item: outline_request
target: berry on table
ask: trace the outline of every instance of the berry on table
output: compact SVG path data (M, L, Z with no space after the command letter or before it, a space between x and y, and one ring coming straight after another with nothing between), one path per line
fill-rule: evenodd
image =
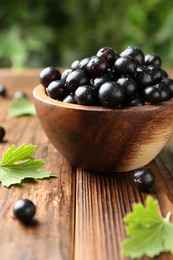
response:
M134 184L138 189L138 190L142 191L146 191L151 187L153 186L155 178L153 173L150 168L146 167L141 167L141 168L134 170L132 174L132 179Z
M36 212L36 208L34 204L31 200L27 199L21 199L17 201L16 201L15 205L14 203L13 212L15 217L19 220L24 223L27 223L31 221L34 216Z
M6 132L4 128L5 127L0 126L0 142L2 142L6 133Z
M6 97L7 94L7 90L5 86L4 85L0 85L0 96L5 97Z

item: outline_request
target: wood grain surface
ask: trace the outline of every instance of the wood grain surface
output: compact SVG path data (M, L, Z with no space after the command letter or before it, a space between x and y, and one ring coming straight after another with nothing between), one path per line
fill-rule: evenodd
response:
M6 85L8 92L8 98L0 98L0 123L6 130L6 137L4 142L0 144L0 158L3 154L12 144L18 146L24 143L28 144L30 143L39 145L34 157L45 161L45 168L55 173L57 177L48 180L30 181L26 181L19 185L7 188L0 185L0 260L7 260L107 260L128 260L121 256L121 247L122 241L125 237L123 218L127 212L131 211L133 202L140 202L145 203L147 194L143 192L139 192L132 184L131 179L131 173L105 174L98 174L81 170L71 166L55 149L50 143L44 133L36 116L24 116L17 118L11 118L9 115L9 106L14 94L18 90L24 90L32 99L32 91L35 85L39 84L38 75L40 70L15 71L0 69L0 84ZM169 210L173 215L173 137L167 144L159 155L148 165L153 171L155 175L155 183L150 192L153 197L158 199L161 214L166 215ZM35 203L37 210L35 218L32 225L28 226L24 226L14 218L12 209L15 201L20 198L29 198ZM173 256L165 253L155 259L162 260L172 260Z

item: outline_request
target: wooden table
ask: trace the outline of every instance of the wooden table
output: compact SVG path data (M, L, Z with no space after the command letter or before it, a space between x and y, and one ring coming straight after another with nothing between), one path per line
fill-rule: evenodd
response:
M123 218L125 214L131 210L134 202L145 202L147 194L138 191L132 184L130 177L130 173L120 174L98 174L85 171L71 167L67 161L56 151L45 135L36 116L13 118L9 116L9 106L14 94L17 90L24 90L32 99L32 91L35 85L39 84L39 75L40 69L21 71L14 71L6 69L0 69L0 83L6 85L8 92L8 98L0 98L0 123L6 130L6 135L5 142L0 143L0 157L13 144L18 145L31 143L38 146L35 157L45 161L45 168L57 175L57 178L47 180L31 181L24 182L20 185L15 186L8 188L0 186L0 260L69 260L73 259L78 260L111 260L128 259L120 256L121 243L125 236ZM164 215L170 210L173 215L173 139L171 139L156 159L148 165L153 171L156 179L153 187L150 192L153 197L158 199L161 213ZM37 208L36 219L38 224L31 226L25 226L15 219L12 211L14 203L20 198L27 198L32 200L35 204ZM156 259L173 259L170 254L163 254Z

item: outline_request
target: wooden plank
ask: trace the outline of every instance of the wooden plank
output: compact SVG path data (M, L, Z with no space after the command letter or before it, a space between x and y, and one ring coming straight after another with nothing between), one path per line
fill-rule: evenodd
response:
M75 229L75 246L74 259L77 260L110 260L127 259L129 258L122 258L121 251L122 242L125 237L123 218L125 214L131 211L133 202L141 202L145 204L145 200L148 193L140 192L133 186L131 179L131 173L107 174L97 174L79 170L77 171L76 192L76 206ZM159 201L160 211L163 216L165 216L169 210L173 215L173 189L173 172L172 174L173 164L171 158L173 150L170 150L173 146L172 142L160 154L155 160L148 165L153 170L156 179L154 185L150 191L150 194ZM167 253L165 253L160 255L157 259L168 259L172 260L173 256ZM165 163L165 157L168 158ZM149 259L145 257L144 259Z
M0 157L13 144L18 146L24 143L28 144L30 143L38 145L37 151L34 156L45 161L45 168L55 173L58 176L49 180L42 180L34 182L29 181L11 188L6 188L0 185L0 232L1 236L0 243L0 258L3 260L14 259L41 260L48 259L52 260L57 259L69 260L71 257L72 224L73 212L73 172L71 167L52 146L43 132L36 116L28 117L10 118L8 111L14 92L18 90L23 90L31 97L33 88L38 82L38 76L37 72L30 74L23 72L19 75L7 76L11 73L4 74L0 73L0 83L6 85L8 92L8 98L0 98L0 123L6 130L6 135L5 142L0 144ZM27 198L32 200L35 204L37 208L35 225L27 227L18 222L13 215L13 205L18 198Z

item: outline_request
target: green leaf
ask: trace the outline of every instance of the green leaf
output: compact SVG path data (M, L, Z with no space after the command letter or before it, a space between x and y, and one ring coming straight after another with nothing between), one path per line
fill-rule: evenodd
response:
M26 97L20 97L15 99L11 102L9 110L10 116L14 117L18 117L24 115L35 115L36 113L35 108L33 102L32 102Z
M153 199L151 196L148 196L146 200L146 208L140 203L135 203L133 206L133 210L124 217L124 222L127 224L125 228L128 238L123 241L122 248L122 252L123 256L134 258L140 258L144 256L153 257L158 255L163 252L169 252L173 254L173 224L169 222L169 217L164 218L158 214L158 201Z
M55 177L55 175L50 172L46 170L40 170L41 167L45 164L44 161L40 160L35 160L35 159L32 155L36 150L37 146L31 144L27 145L23 144L21 146L17 148L13 145L5 152L2 159L0 163L0 181L4 186L8 187L12 185L13 184L17 184L21 183L22 180L26 178L39 179L47 178L51 177Z

